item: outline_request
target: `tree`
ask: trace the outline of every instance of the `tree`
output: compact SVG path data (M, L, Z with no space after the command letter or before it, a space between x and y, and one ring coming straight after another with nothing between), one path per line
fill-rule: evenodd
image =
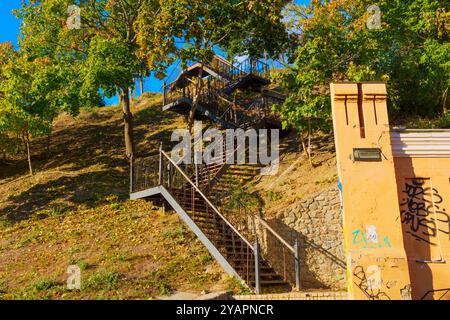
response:
M71 96L74 100L74 111L82 105L87 106L98 106L100 101L99 90L109 97L118 94L120 97L124 122L124 137L127 157L131 157L135 151L133 132L133 117L130 105L130 92L134 85L134 77L139 74L148 74L142 70L142 60L138 53L137 36L134 25L139 14L144 0L85 0L76 2L80 9L80 28L68 28L66 21L68 16L67 12L69 5L73 5L73 1L67 0L60 0L42 1L30 0L25 2L17 15L24 21L21 31L24 37L21 45L38 57L48 57L65 75L76 74L81 82L77 85L72 82L72 90L77 92ZM157 10L159 1L146 1L148 7Z
M151 9L152 1L145 1L143 10L137 21L138 31L138 42L141 47L141 53L153 66L159 64L163 71L165 66L180 58L184 68L188 61L196 61L202 66L194 84L193 102L188 118L188 127L192 130L194 116L203 87L203 65L209 63L213 57L215 48L219 46L223 48L231 54L247 54L253 57L262 56L264 51L272 56L281 51L287 39L282 22L282 9L288 1L282 0L259 1L249 0L242 1L232 0L165 0L157 12Z
M371 14L366 10L374 2L345 0L325 1L312 0L309 6L291 6L289 12L289 26L294 40L289 58L294 65L286 71L277 75L277 81L285 88L289 95L285 103L279 110L282 116L284 125L293 125L303 132L312 126L318 128L326 127L330 116L329 83L333 81L364 81L375 80L387 82L393 112L397 114L403 113L425 115L434 115L444 112L448 103L447 99L450 69L450 45L448 41L448 1L426 0L417 1L391 0L384 0L376 2L381 10L381 29L369 29L366 24Z
M31 137L41 136L50 132L53 119L57 113L56 108L56 99L50 97L53 93L54 86L47 82L49 79L58 80L49 75L52 73L51 67L46 60L37 60L29 61L26 56L14 50L11 44L4 44L0 46L1 63L0 64L0 135L5 144L3 148L11 152L13 147L7 144L16 144L17 140L23 142L27 157L30 175L33 175L30 146Z

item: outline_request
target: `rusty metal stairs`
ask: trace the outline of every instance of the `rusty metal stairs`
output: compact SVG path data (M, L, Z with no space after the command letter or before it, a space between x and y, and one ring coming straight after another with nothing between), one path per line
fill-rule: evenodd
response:
M251 88L255 91L260 92L264 86L271 82L264 77L269 77L269 66L260 60L254 59L247 59L236 66L222 58L215 56L211 63L207 65L196 63L181 73L177 79L168 85L164 84L163 88L163 111L170 110L187 116L194 102L195 88L192 78L199 76L199 69L202 69L204 85L199 93L195 116L196 119L209 118L212 122L220 124L224 128L236 128L241 126L235 124L239 121L250 120L246 116L248 109L252 109L257 104L260 109L262 106L260 98L247 103L243 101L231 101L226 99L236 90L241 89L245 90Z
M142 163L132 163L130 199L152 199L159 198L169 204L206 247L226 272L247 284L251 288L258 293L280 287L284 291L290 291L292 287L292 281L276 270L262 253L259 240L260 234L257 230L257 226L262 226L277 236L282 243L295 257L295 270L298 270L298 277L293 281L299 287L299 268L300 268L297 245L292 246L287 243L267 225L267 223L255 214L240 211L241 215L237 217L227 216L214 204L190 178L193 174L191 166L184 170L161 149L159 155L159 165L157 170L138 170ZM154 163L154 156L148 163ZM141 179L145 179L145 184L142 183ZM187 182L191 187L186 187Z
M300 288L300 261L297 241L294 245L287 242L258 215L240 202L234 210L229 210L227 206L230 196L213 187L230 166L226 158L237 152L238 145L231 152L224 147L222 154L217 156L212 163L199 165L177 163L161 148L158 154L144 159L130 159L130 199L154 199L170 205L185 223L197 236L227 273L244 282L257 293L281 287L283 291L289 291L294 286ZM209 68L215 72L217 87L210 80L200 100L200 112L223 128L256 128L262 126L266 115L248 111L257 111L265 105L259 98L246 103L241 101L229 103L221 110L218 106L218 101L223 89L249 74L246 70L253 70L258 66L252 62L244 62L240 68L236 68L217 58ZM261 246L261 238L263 234L269 234L279 246L279 250L284 256L284 264L277 263L270 254L265 252ZM165 87L164 102L165 108L177 111L173 107L192 102L192 96L182 84L178 91L182 95L169 98ZM288 272L286 262L286 254L292 257L289 267L292 272ZM174 91L182 77L169 87ZM194 65L190 72L199 67ZM228 78L227 82L221 81Z

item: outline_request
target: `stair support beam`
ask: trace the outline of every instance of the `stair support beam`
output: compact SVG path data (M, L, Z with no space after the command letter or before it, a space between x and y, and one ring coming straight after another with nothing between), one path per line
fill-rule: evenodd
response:
M163 170L164 166L163 161L163 155L161 151L162 151L162 143L160 147L159 158L159 185L162 185L163 183Z
M130 159L130 190L130 194L132 194L134 190L134 156L135 155L131 154Z
M164 198L172 207L176 211L180 217L196 235L198 238L205 246L211 254L222 267L228 274L235 277L240 282L244 283L243 279L239 275L215 246L201 230L186 212L181 206L172 194L163 186L159 186L160 193Z
M258 242L259 241L255 241L254 246L255 266L255 293L257 294L261 294L261 286L260 275L259 260L260 250Z
M301 284L300 281L300 272L301 270L299 252L299 243L297 238L295 241L294 248L295 252L295 272L296 290L299 291L300 291Z

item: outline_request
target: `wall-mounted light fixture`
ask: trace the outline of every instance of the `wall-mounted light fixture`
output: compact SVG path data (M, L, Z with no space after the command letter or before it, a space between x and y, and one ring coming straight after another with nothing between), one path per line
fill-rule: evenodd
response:
M378 148L354 148L353 151L353 155L354 161L368 161L372 162L377 161L381 161L381 150Z

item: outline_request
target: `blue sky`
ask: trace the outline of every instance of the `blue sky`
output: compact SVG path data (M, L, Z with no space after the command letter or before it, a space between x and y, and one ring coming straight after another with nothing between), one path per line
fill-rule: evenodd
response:
M2 0L0 11L0 42L10 41L15 45L17 45L17 36L19 32L19 21L12 15L12 10L20 7L22 0ZM146 79L145 84L145 91L150 92L160 92L162 85L162 81L152 77ZM115 98L107 99L105 97L105 102L109 105L117 103L117 97L113 97ZM309 3L309 0L295 0L296 3L302 3L304 4Z

